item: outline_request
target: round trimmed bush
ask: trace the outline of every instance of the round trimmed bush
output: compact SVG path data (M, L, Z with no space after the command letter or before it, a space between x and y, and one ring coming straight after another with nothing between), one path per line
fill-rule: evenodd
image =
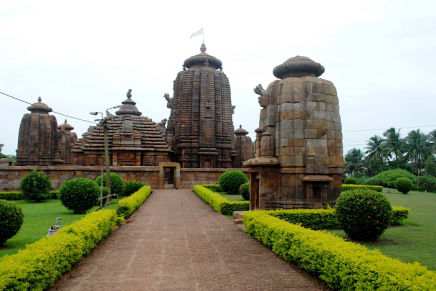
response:
M118 174L114 173L110 173L110 181L111 193L115 193L121 195L123 194L124 184L125 184L123 180ZM106 186L106 174L103 174L103 186ZM101 182L101 176L100 176L96 178L96 182L99 186Z
M387 198L380 193L372 190L358 189L342 192L336 202L336 214L339 222L343 229L350 239L360 241L376 241L379 237L389 225L389 221L391 216L392 210L391 206Z
M389 170L378 173L374 178L377 183L377 185L383 186L384 187L395 188L395 184L394 186L395 181L399 178L407 178L411 180L413 185L416 185L417 177L411 173L404 169L391 169L393 170Z
M229 170L220 175L219 179L218 181L223 190L229 194L239 194L239 189L241 185L249 181L248 180L248 179L242 171L236 170Z
M51 188L51 182L50 178L47 174L42 171L33 170L33 171L25 176L20 183L20 187L24 197L27 200L40 202L50 198L51 194L49 192Z
M123 196L129 196L137 191L145 185L140 182L136 181L128 181L127 183L126 181L123 191Z
M401 192L401 193L406 194L412 189L413 185L412 181L410 179L406 178L398 178L395 182L394 184L396 189Z
M250 186L249 182L242 184L239 189L239 192L245 200L250 200Z
M15 203L4 200L0 200L0 246L2 246L8 239L12 237L18 232L22 225L23 221L23 215L21 207L17 206Z
M353 177L348 177L344 180L344 184L357 184L357 179Z
M98 198L100 195L100 188L97 183L89 179L85 178L76 178L63 183L59 189L59 193L62 204L69 209L73 210L74 213L84 213L91 208L97 204Z

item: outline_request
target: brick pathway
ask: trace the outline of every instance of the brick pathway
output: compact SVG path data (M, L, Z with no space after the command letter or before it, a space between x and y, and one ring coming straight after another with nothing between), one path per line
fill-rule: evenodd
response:
M131 223L127 223L117 230L86 258L76 266L55 285L54 289L77 290L218 290L315 290L326 289L321 283L307 274L277 257L273 252L243 232L226 217L215 212L190 190L155 190L143 206L130 217Z

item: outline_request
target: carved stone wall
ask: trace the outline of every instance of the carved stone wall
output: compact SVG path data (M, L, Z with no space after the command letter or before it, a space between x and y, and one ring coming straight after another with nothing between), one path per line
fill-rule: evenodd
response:
M174 83L174 98L165 97L171 110L166 136L170 148L174 153L174 159L181 164L182 168L226 168L231 167L231 157L233 134L232 111L229 80L222 70L222 64L220 60L205 53L206 49L203 43L201 53L187 59L184 64L184 71L179 72Z
M253 153L252 142L251 138L247 135L248 131L244 130L241 125L235 132L234 141L234 147L233 145L234 150L233 167L235 168L239 168L243 166L243 162L253 158Z
M256 145L256 158L243 164L249 166L252 196L251 205L253 209L262 208L315 208L324 207L328 204L333 205L341 190L341 175L343 171L342 137L338 98L335 88L331 82L317 77L324 73L324 67L308 58L298 56L288 60L274 69L274 75L280 79L272 82L265 91L260 85L254 90L259 95L259 103L261 107L259 127L256 131L257 136Z

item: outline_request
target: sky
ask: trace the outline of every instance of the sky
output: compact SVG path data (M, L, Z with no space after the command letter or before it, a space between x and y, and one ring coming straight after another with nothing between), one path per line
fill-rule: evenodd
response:
M403 138L410 131L418 128L427 133L436 128L436 1L289 1L212 1L81 1L44 1L0 0L0 91L32 103L37 101L38 96L55 111L90 121L95 119L88 112L101 111L120 104L126 97L127 90L132 88L133 98L142 114L157 122L170 116L163 96L167 92L173 96L173 83L185 59L198 53L203 39L201 35L190 39L191 34L203 27L207 52L223 61L223 70L230 80L232 103L236 106L233 122L236 129L241 124L254 140L260 109L253 88L260 83L265 88L276 79L272 73L274 67L297 55L307 56L325 67L325 73L320 77L334 82L338 93L343 132L344 154L353 147L364 149L368 138L391 127L399 128ZM0 94L0 144L4 144L3 154L16 154L20 122L28 105ZM91 123L67 118L80 138ZM65 120L64 116L55 114L60 125Z

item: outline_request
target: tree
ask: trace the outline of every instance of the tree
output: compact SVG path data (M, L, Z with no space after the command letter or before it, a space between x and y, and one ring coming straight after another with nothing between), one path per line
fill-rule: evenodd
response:
M415 174L419 175L419 171L421 170L423 163L426 159L431 153L431 147L430 143L427 139L427 136L419 130L414 130L410 132L406 138L407 154L407 159L413 162Z
M425 161L424 169L426 174L426 175L430 175L436 177L436 159L434 155L432 154L430 154Z
M403 155L404 143L400 137L399 129L397 132L393 127L383 133L383 135L386 139L385 141L385 145L387 152L391 156L393 155L395 158L396 166L397 168L401 168L401 164L403 163Z
M369 139L367 144L365 153L366 155L365 159L368 163L370 171L371 172L376 168L378 173L378 169L379 164L381 166L381 170L384 171L385 167L386 153L385 140L381 137L377 135L374 135ZM376 173L369 173L371 174L375 174Z
M363 152L359 149L354 148L349 151L348 152L345 157L345 172L355 177L359 177L362 175L364 168L364 159L363 161L364 156Z

